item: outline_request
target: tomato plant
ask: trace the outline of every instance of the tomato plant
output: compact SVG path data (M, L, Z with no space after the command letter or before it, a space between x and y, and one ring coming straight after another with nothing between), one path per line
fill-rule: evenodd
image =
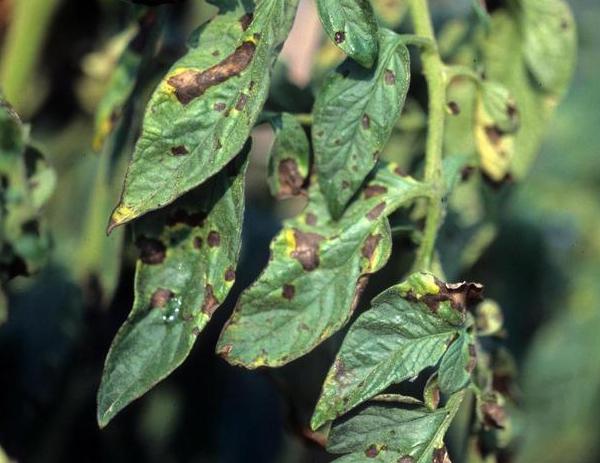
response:
M507 366L514 364L503 345L507 333L499 301L486 297L486 281L463 281L497 236L496 206L505 192L526 180L549 124L569 85L576 65L576 25L565 0L472 1L459 20L436 16L437 1L316 0L316 10L324 33L309 83L302 89L288 82L280 54L296 18L299 0L209 0L184 48L176 32L183 22L181 1L140 1L127 8L127 18L104 51L114 56L102 97L96 100L90 148L96 151L89 200L83 213L82 241L63 242L80 253L74 272L81 281L93 281L101 307L115 300L122 261L135 260L132 308L108 349L97 395L97 423L104 429L123 410L182 366L228 297L236 297L235 308L220 331L215 350L229 364L247 369L279 369L325 345L334 349L312 416L303 432L342 462L373 461L411 463L462 461L504 461L512 451L513 421L518 402ZM0 108L2 285L8 288L15 276L33 274L41 268L53 245L44 207L54 191L62 195L56 173L10 104L20 77L13 66L16 60L7 53L3 74L7 95ZM270 258L254 282L247 281L252 272L240 264L244 230L260 226L245 213L251 170L259 152L265 153L266 187L281 204L295 204L269 245ZM378 272L393 276L373 298L366 288ZM446 435L451 426L456 430L449 455ZM261 132L268 133L273 142L261 143Z

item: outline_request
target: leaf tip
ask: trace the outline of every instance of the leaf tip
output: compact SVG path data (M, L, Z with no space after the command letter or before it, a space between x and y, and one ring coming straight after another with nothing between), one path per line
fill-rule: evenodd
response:
M137 216L137 213L130 207L123 204L119 204L115 209L111 215L107 229L106 233L108 235L118 226L130 221Z

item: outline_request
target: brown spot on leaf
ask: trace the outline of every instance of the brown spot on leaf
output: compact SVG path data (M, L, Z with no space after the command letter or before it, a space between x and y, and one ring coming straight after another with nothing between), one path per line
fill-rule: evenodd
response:
M181 145L170 148L172 149L171 150L171 153L175 156L181 156L186 155L189 153L185 146Z
M142 237L135 242L140 251L140 260L144 263L150 265L156 265L162 263L166 256L166 247L161 241L154 239Z
M503 429L505 427L507 418L505 409L500 405L494 402L485 402L481 405L480 409L483 416L484 422L487 426L494 427L499 429Z
M220 235L216 230L215 232L214 230L209 232L207 239L207 244L208 242L209 247L218 247L220 244Z
M450 113L450 114L455 115L456 115L460 114L460 107L457 102L453 101L450 101L447 106Z
M220 55L220 51L219 50L215 50L211 53L212 55L212 56L216 57Z
M169 300L173 298L175 294L171 290L162 288L159 288L152 294L150 304L152 308L163 308L168 304Z
M346 368L344 363L342 359L339 358L335 360L334 365L334 375L335 379L339 382L341 380L342 380L346 373Z
M406 294L405 298L412 301L418 301L427 305L433 313L437 313L440 302L449 301L452 308L461 312L465 312L466 308L482 299L483 285L476 283L469 282L453 283L445 283L436 279L436 283L439 288L439 294L427 294L418 299L411 293Z
M203 241L201 237L194 237L193 242L193 247L198 250L202 248Z
M397 463L414 463L415 460L411 456L407 455L406 456L402 456L398 461Z
M501 142L502 137L504 133L500 128L495 125L491 126L486 126L484 130L485 130L486 135L492 144L496 146Z
M389 85L394 85L396 81L396 77L394 72L390 69L386 69L384 72L384 82Z
M445 447L441 447L443 448L437 449L435 450L433 454L432 463L451 463L448 453Z
M461 179L463 182L468 180L470 178L474 171L475 170L473 166L465 166L461 171Z
M278 170L279 187L278 196L282 198L299 195L302 191L302 187L304 180L298 169L298 166L296 160L289 158L279 161Z
M357 281L356 288L351 305L351 312L353 312L357 306L361 296L368 283L368 275L362 275Z
M319 265L319 245L325 238L321 235L315 233L303 232L297 229L293 230L296 245L294 250L292 251L291 256L299 261L305 271L310 271L316 269Z
M366 258L370 261L382 237L380 234L370 234L367 238L361 250L362 256Z
M224 344L219 351L219 354L224 357L227 358L233 349L233 345L229 344Z
M253 18L253 14L249 12L242 16L239 20L243 31L246 31L249 26L252 22Z
M167 83L175 89L175 95L181 104L186 105L196 98L204 94L207 89L215 85L222 83L230 78L238 75L247 68L253 58L256 46L253 42L248 41L243 43L229 56L214 66L204 71L186 70L168 79Z
M388 191L386 187L379 185L370 185L364 189L364 198L367 199L386 193Z
M361 122L362 127L366 130L370 128L370 119L368 115L366 114L365 113L362 117Z
M403 177L407 176L407 174L400 166L396 166L398 167L395 167L394 172L396 174Z
M282 291L282 295L285 299L290 300L294 298L295 294L295 288L293 285L289 284L284 284L283 287Z
M336 44L340 44L344 42L345 40L345 33L342 31L337 31L334 35L334 40Z
M306 213L305 222L307 225L314 226L317 224L317 216L314 214L310 212Z
M242 111L246 104L248 99L248 95L241 93L239 97L237 103L236 101L235 109L239 111Z
M213 105L213 109L216 111L220 112L226 109L226 104L222 102L217 102Z
M348 180L343 180L341 184L342 189L347 189L351 187L350 182L346 181Z
M365 450L365 456L369 458L375 458L379 454L379 450L377 446L374 443Z
M213 287L210 283L205 286L204 301L202 307L202 312L207 314L208 316L212 316L215 311L219 305L219 302L214 295Z
M192 330L192 335L196 337L200 335L200 329L198 327L194 327Z
M235 280L236 274L235 270L231 267L227 269L224 275L224 277L225 281L230 282Z
M366 217L370 220L375 220L381 215L385 208L386 204L385 202L381 202L370 210L366 215Z

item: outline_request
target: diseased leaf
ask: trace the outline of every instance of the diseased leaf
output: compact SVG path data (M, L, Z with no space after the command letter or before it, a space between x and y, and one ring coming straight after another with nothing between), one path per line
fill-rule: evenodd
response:
M521 0L522 10L521 24L524 39L523 46L525 60L534 77L544 89L559 96L564 93L572 77L575 68L577 42L575 21L568 5L564 0Z
M377 38L378 26L369 0L317 0L317 6L322 25L328 36L350 57L364 67L370 68L377 58L378 50L378 42Z
M108 354L98 395L98 423L103 427L129 403L142 395L167 376L185 360L198 336L214 312L225 299L235 279L235 270L239 252L244 205L244 183L248 148L207 184L193 190L168 207L143 219L135 226L136 244L140 251L136 269L134 306L130 315L115 337Z
M37 271L46 260L50 244L49 237L41 223L39 211L51 195L56 182L55 174L39 151L29 144L28 129L22 125L17 115L0 94L0 176L2 180L0 187L0 282L4 282L15 276L30 274Z
M426 186L408 177L403 177L392 171L393 165L378 171L361 197L354 202L339 221L332 220L319 190L314 186L309 192L309 204L300 216L285 222L283 229L271 242L271 257L267 267L255 283L241 295L234 313L220 337L217 350L228 362L250 368L283 365L307 353L336 332L348 321L357 303L367 275L380 269L389 258L391 242L389 227L386 216L399 207L410 203L414 198L427 194Z
M452 394L462 389L467 385L473 370L476 364L476 351L475 342L472 336L464 329L459 335L457 339L452 342L442 358L439 369L439 385L442 392L446 394Z
M100 151L107 137L113 130L117 121L121 116L125 105L134 90L139 69L142 64L144 51L148 47L148 43L154 43L158 35L153 29L157 21L157 16L155 12L150 10L140 17L136 28L130 28L121 34L128 42L119 59L112 73L104 95L98 105L95 117L95 131L93 143L94 150Z
M308 138L303 128L293 115L283 112L268 119L275 132L275 140L270 154L268 168L268 181L270 189L272 195L279 198L285 198L301 194L302 189L309 172L309 161L310 151Z
M375 165L380 153L387 141L403 107L410 80L409 59L408 50L398 35L388 30L382 29L379 34L380 54L376 67L370 70L364 69L350 60L346 61L328 77L317 97L314 109L314 122L312 131L318 180L332 215L337 218L341 215L347 203L356 192Z
M463 398L463 393L458 393L450 397L445 407L434 410L424 408L406 409L371 405L352 417L334 425L329 436L327 450L332 453L350 453L347 457L340 458L335 462L360 462L379 461L393 463L418 463L445 462L443 456L447 455L444 443L444 436L459 408Z
M546 9L539 7L529 7L528 19L525 19L523 9L510 14L503 10L499 10L492 15L489 31L482 46L483 58L486 74L489 79L505 86L514 99L519 115L520 129L514 134L507 134L493 130L486 131L487 126L494 126L491 119L486 120L481 118L476 131L480 152L486 152L482 159L483 167L492 180L501 180L508 175L517 179L523 178L529 169L539 148L545 127L566 87L571 74L562 71L561 77L549 76L549 83L537 76L538 84L531 79L531 72L535 72L531 66L531 59L527 58L526 41L527 30L535 21L538 25L533 27L549 27L541 25L545 17L540 13ZM574 52L566 42L562 48L574 59ZM568 27L574 30L574 26L567 18Z
M415 273L404 282L388 289L372 301L373 308L361 315L351 327L325 380L320 398L311 421L311 427L315 429L345 413L357 405L369 399L389 386L417 376L423 370L438 363L452 340L460 331L465 321L466 305L478 297L482 286L472 283L450 284L444 283L427 273Z
M165 206L187 191L201 184L224 167L242 148L266 99L270 81L271 66L292 22L298 0L261 0L253 13L240 16L237 10L218 15L194 34L187 54L175 63L155 91L148 105L141 135L137 143L126 178L122 198L112 215L109 230L149 211Z

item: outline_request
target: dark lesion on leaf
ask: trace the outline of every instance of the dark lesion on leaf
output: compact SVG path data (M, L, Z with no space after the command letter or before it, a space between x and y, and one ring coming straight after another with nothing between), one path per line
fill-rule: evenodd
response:
M199 250L202 248L203 242L202 238L198 236L193 238L193 247L198 250Z
M242 43L233 53L214 66L204 71L186 70L169 78L166 82L175 89L175 94L178 100L181 104L186 105L196 98L204 94L207 89L213 86L224 82L230 78L238 75L247 68L251 62L255 52L256 46L253 42L247 41Z
M367 238L361 250L361 255L370 261L381 240L382 236L381 234L370 234Z
M224 278L226 282L230 282L234 281L236 277L236 273L234 269L231 267L229 267L226 271L224 275Z
M308 225L313 226L317 225L317 222L318 220L316 215L310 212L307 212L305 218L305 223Z
M504 131L500 129L497 125L491 125L484 128L485 133L492 145L497 146L499 145L505 133ZM506 155L503 151L498 153L502 155Z
M402 456L398 461L398 463L414 463L415 461L412 456L407 455L406 456Z
M153 265L161 264L164 260L166 256L166 247L160 240L145 237L141 237L135 242L140 252L139 258L144 264Z
M421 302L427 305L432 312L437 313L441 302L449 302L452 308L463 313L471 306L482 300L483 289L483 285L471 282L449 283L442 282L436 278L435 280L440 292L436 294L426 294L418 298L410 291L405 295L405 299L417 302Z
M481 404L480 409L483 419L485 426L502 429L506 426L507 416L504 407L494 401L488 401Z
M373 444L372 443L365 451L365 456L368 458L376 458L380 452L380 451L377 445Z
M383 212L385 208L386 204L385 202L381 202L372 208L366 215L367 218L372 221L377 219Z
M334 35L334 40L336 44L340 44L344 42L345 40L345 32L341 31L337 31Z
M239 20L243 31L246 31L253 20L253 14L251 12L244 14Z
M296 196L302 193L302 186L304 182L304 179L300 173L298 167L296 160L291 158L287 158L280 161L278 165L278 174L279 186L278 197L283 198L292 196Z
M171 152L173 156L181 156L189 154L189 152L186 147L182 145L179 145L171 148Z
M168 303L175 295L171 290L163 288L158 288L151 296L150 306L153 308L157 308L161 309L165 307Z
M395 73L391 70L387 68L384 72L384 82L389 85L394 85L396 81L396 77Z
M320 263L319 256L319 248L320 244L325 238L320 234L308 232L303 232L295 228L293 231L295 242L295 249L292 251L291 256L299 261L305 271L312 271L318 267Z
M387 193L388 189L384 186L378 185L368 185L364 190L364 198L367 199Z
M432 461L432 463L451 463L446 447L445 446L438 449L434 450Z
M204 297L204 301L202 307L202 312L208 315L208 316L212 316L213 314L220 304L214 294L213 286L210 284L206 284L205 288Z
M241 93L239 97L235 106L235 109L239 111L242 111L246 104L249 97L245 93Z
M370 128L370 117L366 114L365 113L362 117L361 122L362 127L366 130Z
M211 247L216 247L220 246L221 238L220 239L220 235L217 231L211 230L213 231L210 231L207 237L207 242L210 248Z
M294 298L295 294L295 289L294 285L290 284L284 284L282 290L282 297L288 300L292 300Z

